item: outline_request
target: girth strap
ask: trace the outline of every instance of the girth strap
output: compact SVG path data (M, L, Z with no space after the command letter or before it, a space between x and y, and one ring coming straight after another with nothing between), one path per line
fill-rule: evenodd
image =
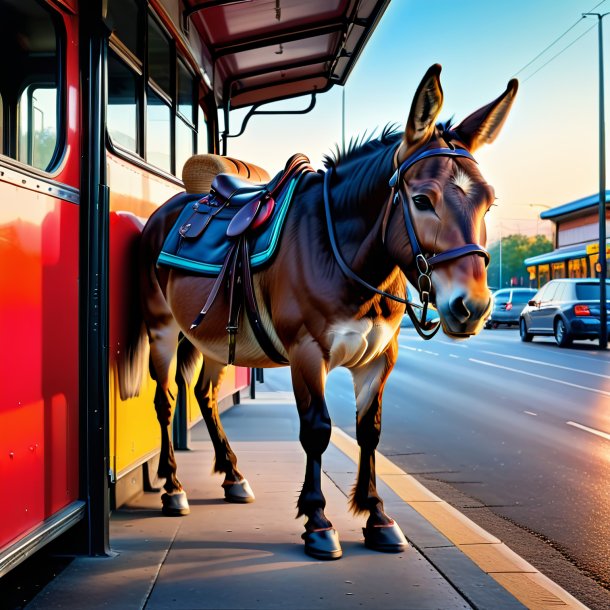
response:
M263 325L257 303L250 264L248 239L250 234L256 227L256 215L260 208L266 201L275 199L293 178L306 172L313 171L307 158L299 154L292 157L287 164L284 173L280 175L265 188L256 191L259 195L241 209L247 217L239 231L226 231L232 239L232 244L229 249L219 274L203 307L191 325L189 330L194 330L204 319L217 297L222 286L226 286L228 293L229 311L226 329L229 335L229 343L228 364L234 364L236 355L236 339L244 303L249 322L258 343L269 359L278 364L288 364L288 360L276 348ZM229 204L229 199L224 205Z
M201 311L191 325L189 330L195 329L204 319L215 300L222 285L226 284L229 294L229 316L226 329L229 335L229 347L228 364L235 364L236 341L243 304L245 299L245 308L251 327L260 346L268 357L278 364L288 364L286 358L277 350L263 326L256 298L249 260L249 251L247 239L243 236L234 243L226 258L220 273L216 279L207 300Z

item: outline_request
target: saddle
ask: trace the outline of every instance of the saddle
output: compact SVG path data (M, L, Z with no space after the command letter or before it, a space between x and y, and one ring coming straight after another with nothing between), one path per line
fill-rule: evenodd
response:
M229 335L229 364L234 364L236 339L243 304L258 342L269 358L279 364L287 364L285 358L277 351L262 325L252 282L252 270L270 262L276 250L286 216L299 180L305 173L313 170L307 157L298 153L287 162L285 169L267 184L261 185L231 174L220 173L212 181L209 195L187 195L184 208L166 239L157 261L157 265L164 265L216 278L209 297L190 328L195 329L203 320L223 287L228 291L229 313L227 328Z

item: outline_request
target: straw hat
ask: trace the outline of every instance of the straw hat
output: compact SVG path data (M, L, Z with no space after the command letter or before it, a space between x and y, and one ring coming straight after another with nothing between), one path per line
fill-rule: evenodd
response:
M258 166L237 159L211 154L193 155L185 162L182 173L182 179L187 193L206 193L210 191L212 181L218 173L228 173L237 175L257 183L264 183L269 181L270 177L266 171Z

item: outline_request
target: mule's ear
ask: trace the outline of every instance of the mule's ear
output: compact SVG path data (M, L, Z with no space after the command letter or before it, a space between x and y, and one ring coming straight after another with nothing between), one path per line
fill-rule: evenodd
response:
M518 83L517 79L510 79L505 92L489 104L476 111L461 122L454 130L458 135L460 139L468 148L472 152L483 144L493 142L500 131L507 117L516 95L518 88Z
M435 127L436 121L441 109L443 101L443 94L440 82L441 65L437 64L433 64L427 71L416 91L412 104L408 120L406 126L406 143L410 146L426 140L431 137Z

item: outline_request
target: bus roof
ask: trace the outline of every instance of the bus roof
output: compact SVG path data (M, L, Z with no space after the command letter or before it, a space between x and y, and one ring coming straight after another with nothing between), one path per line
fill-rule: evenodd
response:
M213 85L215 97L219 106L231 109L328 90L335 84L344 84L371 34L391 0L185 0L184 20L194 26L203 43L203 66Z

